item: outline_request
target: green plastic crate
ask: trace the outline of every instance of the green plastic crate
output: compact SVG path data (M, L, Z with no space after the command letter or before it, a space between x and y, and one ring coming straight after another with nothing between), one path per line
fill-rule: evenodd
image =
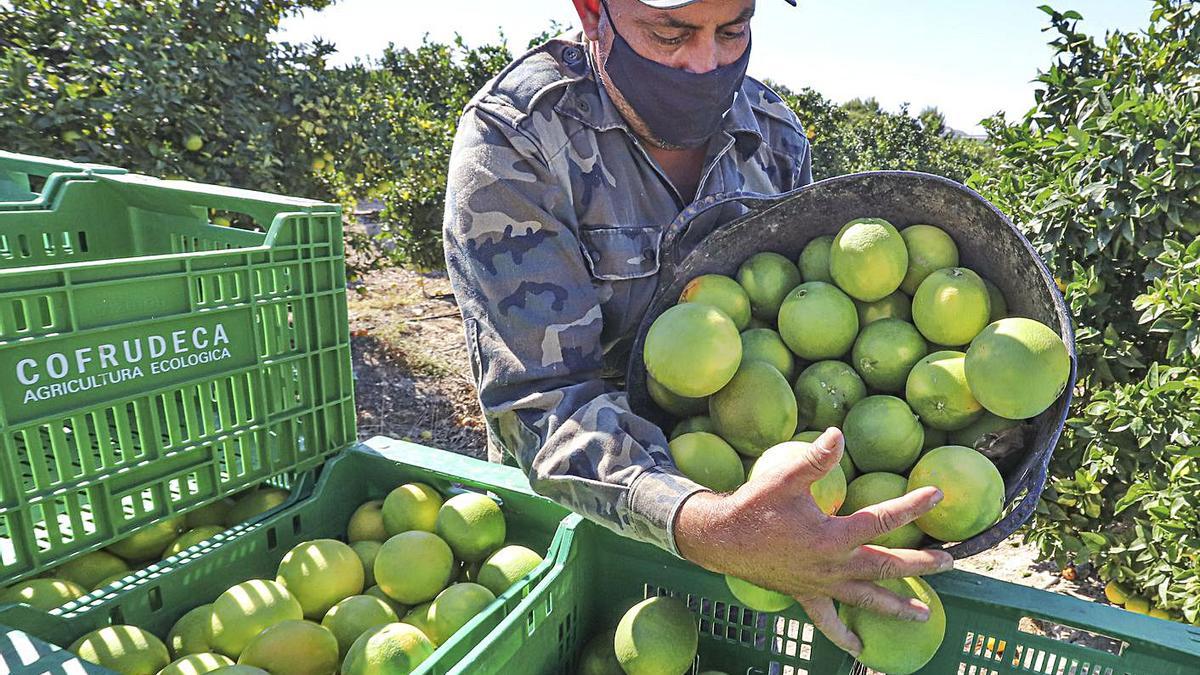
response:
M0 151L0 210L43 208L49 196L57 190L62 182L91 174L122 174L127 172L123 169L104 165L73 162Z
M130 175L93 175L64 182L47 209L0 212L0 584L45 570L73 556L105 546L161 518L189 510L282 473L310 469L356 441L345 288L342 224L338 206L241 190ZM207 222L210 208L245 214L263 227L262 232L215 226Z
M47 614L22 605L0 606L0 625L10 629L0 641L0 671L23 675L45 672L68 672L82 662L64 655L55 645L66 646L85 633L109 624L133 624L164 637L179 617L196 606L211 602L228 587L250 578L274 578L280 558L295 544L317 538L343 538L352 512L366 500L383 498L392 488L407 482L422 481L445 493L465 489L486 490L500 501L508 524L508 540L545 553L545 562L497 599L440 648L418 671L421 675L443 675L499 625L554 567L559 525L568 512L532 493L523 474L515 469L409 443L377 438L352 448L327 463L306 497L258 523L238 527L186 551L171 562L154 565L118 585Z
M732 674L777 675L864 675L871 672L817 633L797 606L777 616L740 608L721 578L653 547L628 540L574 515L566 521L555 568L485 642L480 643L451 673L477 675L574 673L582 648L592 636L615 625L627 607L646 597L667 594L682 598L697 615L701 637L696 672L713 669ZM1195 675L1200 672L1200 628L1136 615L1123 610L962 572L927 577L944 602L948 618L947 635L939 652L921 672L927 675L1005 675L1028 672L1049 675ZM1035 619L1078 628L1114 639L1115 654L1019 630L1023 619Z

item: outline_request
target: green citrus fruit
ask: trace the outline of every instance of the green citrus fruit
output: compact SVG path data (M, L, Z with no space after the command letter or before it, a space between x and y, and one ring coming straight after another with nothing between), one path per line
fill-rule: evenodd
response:
M193 152L199 151L203 146L203 138L197 134L191 134L186 137L184 145L186 150Z
M767 322L775 321L784 298L790 291L801 283L801 276L797 267L785 257L777 253L769 252L762 252L749 257L739 268L736 279L749 296L753 316Z
M282 584L270 580L254 579L236 585L221 594L213 603L210 618L210 643L212 650L236 659L253 638L268 627L287 620L299 620L303 618L303 610L300 604Z
M850 515L866 507L884 502L904 495L907 491L907 478L897 474L882 472L871 472L862 475L850 482L847 488L846 498L839 512L840 515ZM873 539L869 543L890 548L915 548L920 542L924 535L914 523L909 523Z
M54 573L56 577L73 582L83 588L90 589L96 588L99 582L119 574L123 576L130 574L130 568L123 559L105 551L94 551L62 564Z
M87 633L68 648L83 660L125 675L155 675L171 662L166 645L154 635L138 627L127 625L112 625Z
M163 669L156 675L199 675L212 672L224 667L234 665L233 661L223 655L212 653L196 653L179 658Z
M824 235L815 238L805 245L799 257L798 264L803 282L819 281L833 283L833 278L830 272L830 258L832 246L834 242L834 235Z
M860 638L863 648L857 660L870 669L892 675L911 675L925 666L937 652L945 636L946 616L944 607L936 592L922 578L911 578L880 580L874 583L905 598L914 598L926 604L930 610L929 619L924 622L910 621L889 617L847 604L840 606L839 616L848 628Z
M743 455L756 456L768 447L789 439L796 432L797 416L797 404L788 382L776 369L762 362L752 361L742 365L729 383L709 399L709 414L718 431L718 435Z
M707 397L693 398L685 397L675 394L661 384L652 377L647 376L646 381L647 390L652 400L664 411L678 418L684 418L699 415L707 412Z
M185 515L185 529L193 529L206 526L226 525L228 514L235 504L235 500L228 498L223 498L191 511Z
M389 597L410 606L433 599L449 583L455 560L451 549L444 540L432 533L416 530L397 534L384 543L376 558L374 571L377 584Z
M253 519L284 504L290 495L286 490L270 487L265 487L241 494L235 499L235 503L227 513L226 525L230 527Z
M412 625L417 628L428 637L433 633L430 622L429 611L432 605L432 600L416 606L411 609L401 618L401 622Z
M347 540L351 543L362 541L375 541L381 543L387 539L389 535L384 525L382 510L383 500L371 500L360 505L351 516L347 529Z
M854 368L844 362L830 360L817 362L807 367L797 379L794 389L797 402L799 427L822 431L830 427L841 427L848 411L868 394L865 384Z
M898 319L883 319L867 325L860 333L854 344L851 357L853 366L868 386L878 391L899 392L903 390L910 371L928 352L927 344L914 325Z
M946 350L932 353L919 361L909 375L905 389L905 398L926 426L945 431L961 429L971 424L982 414L983 408L970 392L964 370L965 356L962 352Z
M753 361L762 361L776 368L789 382L794 378L796 365L794 356L777 332L770 329L764 328L747 330L741 334L742 348L742 362Z
M18 582L0 592L0 604L7 603L17 603L24 604L42 611L49 611L84 596L87 592L84 588L69 580L54 578L35 578Z
M729 276L708 274L693 278L684 288L679 299L679 303L699 303L709 305L723 312L732 320L739 331L744 330L751 316L750 298L740 284Z
M178 554L191 547L208 540L226 530L225 526L217 525L208 525L195 528L187 531L182 534L163 551L162 556L164 558L170 557Z
M146 526L122 540L108 546L107 551L121 557L130 562L140 562L153 559L161 558L163 552L178 536L184 526L184 518L180 516L174 516Z
M905 243L899 232L887 221L877 218L860 218L847 223L836 236L831 249L830 266L831 275L839 288L855 299L866 302L872 302L884 298L898 289L907 272L909 258Z
M495 600L495 595L482 585L467 582L454 584L442 591L434 600L428 611L428 617L433 634L428 637L437 644L445 644L455 633Z
M1012 428L1020 423L1020 421L1003 418L985 410L973 423L962 429L948 433L948 444L965 446L972 448L978 448L981 442L986 441L996 433Z
M393 623L371 629L356 640L348 652L341 669L342 675L406 675L417 670L419 666L433 655L436 646L420 629L406 623Z
M669 442L669 451L677 467L683 475L701 485L717 492L732 492L745 482L742 464L738 454L733 447L714 434L703 432L696 432L683 435Z
M989 318L989 323L993 323L1008 316L1007 302L1001 290L993 283L987 279L981 277L988 291L990 311Z
M467 562L483 561L493 552L502 546L506 535L506 522L503 512L493 499L478 493L463 493L446 500L438 514L436 532L450 547L456 559Z
M956 244L948 234L939 228L929 225L913 225L900 231L908 252L908 268L900 287L905 293L911 295L916 292L921 282L933 272L940 269L959 266L959 254Z
M501 548L486 559L472 579L499 597L516 583L543 563L543 557L531 549L517 545L509 545Z
M1037 416L1051 406L1064 390L1070 373L1070 358L1063 340L1046 325L1027 318L1006 318L989 325L974 340L966 353L965 372L971 391L982 406L997 415L1010 419L1025 419Z
M968 344L987 325L990 312L990 303L986 287L980 277L968 268L955 267L933 271L921 284L913 298L912 311L915 325L927 339L936 344L950 347Z
M375 585L374 574L374 563L379 551L382 547L382 543L378 541L365 540L363 541L357 541L350 545L351 548L358 557L364 570L363 581L364 589Z
M576 675L626 675L616 657L614 646L615 630L608 630L593 637L586 645L581 653L578 668Z
M388 596L377 584L365 589L363 594L378 598L388 604L398 616L403 618L409 611L409 607Z
M318 539L298 544L283 556L278 568L276 581L285 587L300 604L307 619L319 620L336 604L347 597L361 593L364 587L363 562L349 545L333 539Z
M211 652L210 628L212 613L212 603L198 606L185 613L174 625L168 633L166 642L172 657L177 659L184 656Z
M238 664L261 668L270 673L287 673L291 675L327 675L337 670L339 659L339 647L337 639L330 630L321 625L306 620L286 620L266 628L249 642L238 659Z
M330 631L337 641L340 656L344 658L355 640L369 629L398 622L399 618L393 608L377 597L366 595L354 595L343 600L329 610L322 620L320 624Z
M843 427L846 451L850 453L855 466L864 472L884 471L898 474L906 472L920 454L923 442L923 429L918 419L904 401L893 396L875 395L860 400L847 414Z
M795 604L795 599L791 596L766 589L744 580L730 575L725 575L725 582L730 592L742 606L755 611L769 613L776 613L784 611Z
M909 474L908 491L931 485L938 487L944 495L943 500L930 511L917 519L916 524L923 532L942 541L963 541L982 532L997 522L1003 509L1005 488L1002 477L992 462L975 450L962 446L944 446L930 451L920 459Z
M614 648L619 662L627 675L656 675L670 673L683 673L691 668L697 653L699 632L696 618L683 603L672 597L661 596L642 601L629 610L618 624L614 639Z
M412 483L398 486L388 494L382 505L382 518L385 531L391 536L412 530L433 532L436 526L437 515L443 503L441 495L432 487L422 483Z
M689 433L703 431L703 432L716 433L716 428L711 419L706 414L685 419L676 424L671 433L668 439L673 440L684 434Z
M661 384L676 394L690 398L700 398L716 392L732 378L741 360L741 340L735 324L723 313L707 305L688 303L669 308L653 322L645 338L643 356L648 373Z
M859 331L858 315L854 303L848 296L833 285L823 282L808 282L796 287L784 300L779 313L779 333L791 351L802 358L813 361L839 358L850 350Z
M881 299L873 302L855 301L859 319L860 327L864 327L872 322L887 318L897 319L912 322L911 299L901 291L897 291Z
M940 446L948 444L949 436L949 432L940 429L936 429L923 424L924 432L924 439L922 451L923 455L927 451Z

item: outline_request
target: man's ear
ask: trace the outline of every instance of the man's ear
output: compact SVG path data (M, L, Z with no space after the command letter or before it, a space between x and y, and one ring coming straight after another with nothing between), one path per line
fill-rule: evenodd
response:
M599 34L598 27L600 15L600 0L572 0L575 7L580 18L583 31L589 40L595 41L599 39Z

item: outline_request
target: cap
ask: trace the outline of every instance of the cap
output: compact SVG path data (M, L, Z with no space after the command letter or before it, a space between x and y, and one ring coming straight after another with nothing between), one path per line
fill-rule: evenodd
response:
M673 9L682 7L696 2L698 0L639 0L646 5L658 9ZM796 0L785 0L793 6L796 6Z

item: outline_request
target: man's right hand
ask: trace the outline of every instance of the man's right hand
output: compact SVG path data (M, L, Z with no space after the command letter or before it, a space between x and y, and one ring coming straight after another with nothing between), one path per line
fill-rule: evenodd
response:
M880 535L911 522L934 507L943 498L939 489L926 487L844 517L829 516L821 512L812 498L811 485L839 464L844 443L841 432L830 428L812 444L809 455L784 471L756 477L731 494L697 493L685 501L677 516L675 532L677 546L684 557L712 571L729 574L796 598L816 628L841 648L857 656L863 648L860 641L837 616L834 600L909 620L928 620L928 608L919 601L903 598L875 584L874 580L926 575L953 569L953 558L943 551L892 549L865 544Z

